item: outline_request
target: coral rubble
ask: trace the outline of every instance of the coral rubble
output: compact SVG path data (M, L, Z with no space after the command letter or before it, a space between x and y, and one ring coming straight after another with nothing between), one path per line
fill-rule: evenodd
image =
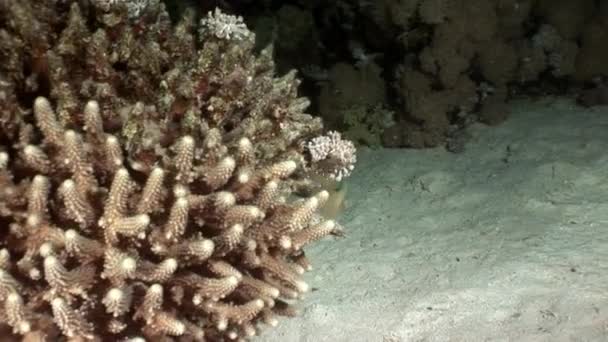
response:
M320 120L304 113L309 101L296 95L298 82L293 72L275 78L270 49L254 54L254 35L247 30L241 19L215 10L196 25L194 13L188 12L173 26L163 4L155 0L130 2L98 0L76 2L7 0L0 3L0 56L4 62L0 66L0 306L0 320L9 336L28 341L94 340L101 341L208 341L245 340L257 334L261 324L276 325L278 316L294 316L293 302L309 289L301 275L311 268L302 247L331 234L339 234L339 225L316 214L329 195L323 189L304 198L296 198L293 191L318 173L338 179L349 174L355 162L354 146L334 132L324 137Z

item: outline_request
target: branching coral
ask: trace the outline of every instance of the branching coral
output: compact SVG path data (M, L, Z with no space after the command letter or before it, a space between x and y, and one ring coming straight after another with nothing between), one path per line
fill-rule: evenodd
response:
M304 145L311 157L311 161L317 165L317 170L327 174L331 178L339 181L346 177L348 177L354 168L356 161L356 150L354 145L351 141L342 139L341 134L335 131L330 131L327 135L316 137Z
M0 104L0 223L1 229L0 270L0 322L23 339L128 341L209 341L244 340L258 333L258 324L276 325L278 316L294 316L293 301L310 288L301 275L311 267L302 249L314 241L339 232L339 225L316 214L327 200L328 194L325 190L297 200L292 191L312 173L345 176L352 168L354 149L348 149L348 164L333 164L335 154L312 156L309 146L322 134L321 122L302 112L309 102L297 96L294 72L275 79L269 51L252 54L253 34L238 34L238 44L208 23L200 38L200 47L194 42L192 17L187 17L173 29L166 21L167 15L161 4L148 3L139 19L133 19L120 3L97 1L86 11L100 22L88 23L81 7L73 3L65 25L38 21L32 16L18 17L0 32L22 47L7 53L12 60L20 56L37 66L2 65L9 68ZM62 4L9 1L0 7L0 17L36 11L48 14L61 10ZM47 28L46 35L31 36L30 25ZM22 103L32 103L33 115L15 115L29 112ZM208 21L226 15L217 11ZM101 25L91 34L89 25ZM58 37L54 29L63 27Z

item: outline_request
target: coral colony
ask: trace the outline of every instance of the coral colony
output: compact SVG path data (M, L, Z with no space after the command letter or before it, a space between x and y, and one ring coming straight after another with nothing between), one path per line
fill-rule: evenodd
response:
M293 303L309 290L301 275L312 268L302 249L312 242L339 231L338 224L316 213L329 197L322 189L302 198L298 189L310 186L310 174L339 179L349 175L355 162L355 148L333 131L325 135L320 120L304 113L309 100L297 96L298 81L293 71L276 79L270 49L253 54L254 36L239 18L215 10L196 25L190 11L175 25L171 24L163 4L157 1L94 1L86 2L5 0L0 3L0 137L0 314L3 335L18 341L233 341L250 339L265 325L276 326L279 317L296 315Z

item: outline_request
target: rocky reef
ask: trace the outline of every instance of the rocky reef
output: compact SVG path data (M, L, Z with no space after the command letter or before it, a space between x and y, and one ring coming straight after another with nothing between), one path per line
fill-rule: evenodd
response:
M245 0L234 4L248 20L256 23L255 29L276 42L277 62L285 68L297 67L305 78L317 113L324 118L330 128L342 131L345 136L364 145L420 148L446 145L450 150L459 151L466 136L465 128L475 121L496 126L509 116L507 102L512 98L557 95L580 98L584 104L605 103L605 90L608 68L605 62L608 51L604 43L608 33L608 5L603 1L587 0L575 2L568 0L343 0L330 2L293 0L266 2Z

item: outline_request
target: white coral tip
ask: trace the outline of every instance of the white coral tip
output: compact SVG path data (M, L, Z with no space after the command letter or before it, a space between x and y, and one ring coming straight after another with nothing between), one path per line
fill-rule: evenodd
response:
M51 255L53 252L53 248L51 244L47 242L45 243L43 243L39 248L39 252L41 256L46 257L51 256Z
M131 257L128 257L121 261L121 268L125 271L129 272L130 271L135 270L137 263L135 259Z
M166 266L167 267L171 269L176 269L178 265L178 264L177 260L173 258L168 258L170 259L165 260L165 262L164 262Z
M141 214L137 216L137 220L141 225L145 225L146 226L150 223L150 219L149 215L145 214Z
M238 143L241 148L245 149L251 147L252 145L251 141L248 138L244 137L240 139Z
M70 140L74 139L77 135L77 133L75 131L71 130L66 130L64 134L65 138Z
M10 302L15 303L21 300L21 298L18 293L12 292L6 298L6 300Z
M123 297L124 293L121 289L115 288L113 288L108 292L107 296L111 299L117 301L121 299Z
M329 192L327 190L323 190L319 192L316 197L320 200L323 201L327 200L329 197Z
M24 153L28 155L32 155L36 153L37 152L37 148L35 146L31 145L26 145L24 149ZM8 155L4 152L3 151L1 155L0 153L0 162L2 159L2 155L5 154L7 159L8 157Z
M234 286L238 284L238 278L234 276L230 276L228 279L228 283L230 286Z
M155 293L159 294L163 292L163 287L159 284L154 284L150 286L150 291L154 292Z
M78 235L76 231L72 229L70 229L66 231L64 235L67 240L72 240L76 239Z
M247 172L240 172L237 179L239 183L243 184L248 182L250 179L251 178L249 173Z
M50 267L56 265L58 262L57 258L53 256L47 256L44 260L44 266L46 267Z
M234 205L236 203L236 199L235 195L229 192L219 192L217 196L220 203L224 204L222 205L230 206Z
M194 145L194 138L191 136L187 135L182 138L182 143L186 144L187 145Z
M229 156L225 158L220 162L223 167L231 168L235 167L236 163L235 159L232 157Z
M98 102L94 100L90 100L85 104L85 108L84 111L88 112L92 111L95 112L99 112L99 106Z
M297 289L301 292L308 292L309 288L309 285L303 281L297 281L296 284Z
M65 301L64 299L57 297L59 298L54 298L51 303L53 307L54 306L60 306L64 305Z
M25 321L21 321L19 324L18 329L21 334L25 334L31 331L31 325L29 322Z
M75 188L75 182L69 178L62 183L61 187L67 190L69 189L70 190L74 188Z
M297 163L295 161L291 160L287 161L286 161L284 165L290 171L288 172L293 172L297 167Z

